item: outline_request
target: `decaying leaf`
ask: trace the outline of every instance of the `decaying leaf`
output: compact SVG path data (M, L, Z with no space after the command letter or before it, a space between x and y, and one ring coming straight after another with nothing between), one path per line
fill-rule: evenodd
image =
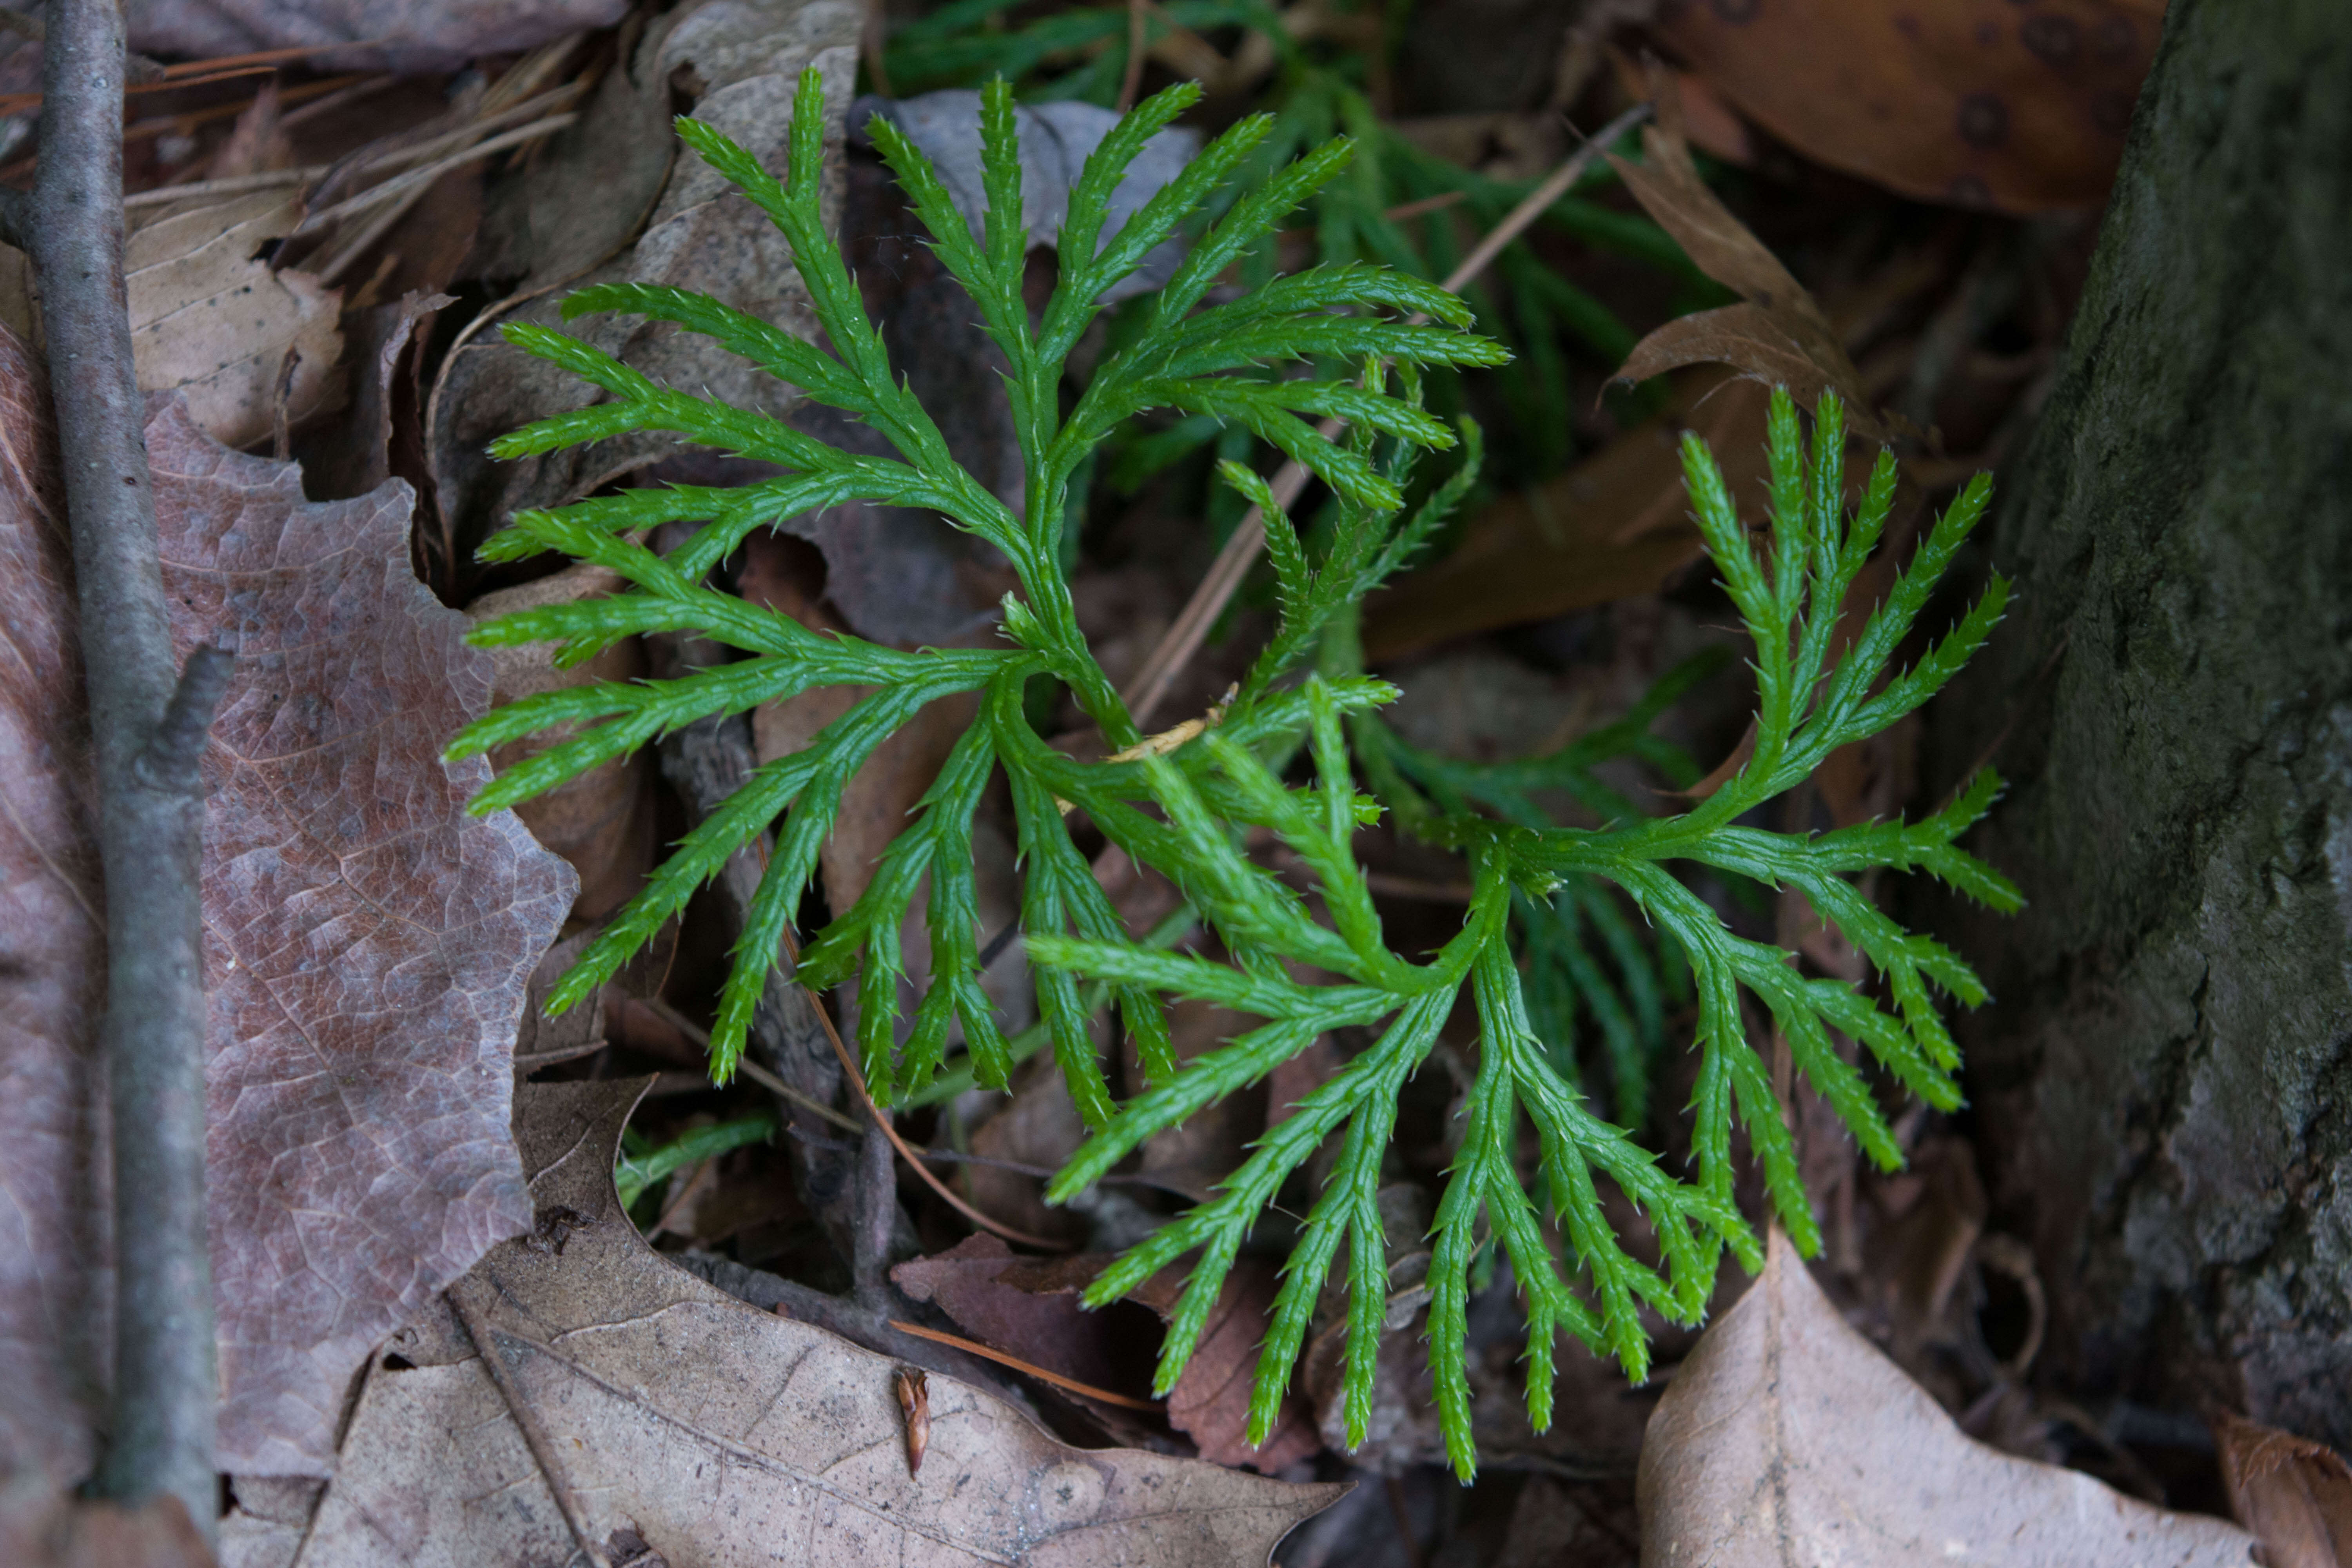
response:
M561 323L562 297L593 282L635 281L699 290L802 337L816 331L805 293L784 241L768 218L698 157L680 149L674 162L646 160L614 144L614 119L642 143L667 149L671 92L684 88L694 98L691 113L780 168L800 69L814 63L824 73L828 105L845 106L850 97L860 10L845 0L717 0L672 14L646 31L625 71L617 67L581 122L551 142L548 196L535 199L527 240L553 247L561 256L509 254L503 264L529 275L534 291L499 321L560 326L654 378L745 409L782 416L801 401L797 389L698 336L616 315ZM428 447L432 475L461 559L513 510L563 504L681 446L668 435L637 433L516 462L493 462L483 447L520 424L591 402L595 389L508 344L491 331L476 333L446 362L429 407ZM567 224L543 204L592 204L596 222ZM616 258L594 246L625 244L641 223L633 248ZM840 106L829 133L838 144Z
M263 255L270 242L290 235L304 214L299 197L291 186L134 208L125 246L127 295L138 384L143 392L183 391L195 424L228 446L243 447L269 437L282 404L288 420L298 423L319 410L338 384L333 374L341 354L338 293L299 270L274 270ZM0 247L0 324L39 345L37 295L21 253Z
M644 750L605 761L517 808L517 814L541 845L566 858L581 878L574 918L593 922L610 915L637 891L657 856L652 753ZM555 664L556 645L540 644L492 649L492 700L499 705L551 690L602 680L629 681L644 677L646 667L642 647L634 637L621 639L585 662L565 668ZM618 576L583 563L552 575L485 595L467 607L474 622L542 605L607 595L623 585ZM500 773L571 737L569 729L549 731L495 749L488 760Z
M33 1476L56 1491L75 1486L89 1473L112 1345L105 1278L109 1204L97 1021L103 1004L104 942L95 829L95 794L80 705L59 695L82 689L82 671L66 514L47 430L46 377L18 338L0 330L0 1074L9 1088L0 1098L0 1481Z
M1368 601L1365 642L1369 658L1390 660L1468 634L1541 620L1655 588L1703 553L1702 540L1688 519L1676 445L1682 429L1695 431L1715 450L1734 499L1760 516L1767 394L1761 385L1711 371L1696 374L1676 386L1675 405L1665 415L1623 435L1565 474L1532 489L1503 497L1471 520L1461 542L1449 555L1402 578L1395 588Z
M412 291L396 300L351 313L353 339L348 346L354 362L351 402L338 417L320 423L294 444L293 454L302 465L306 494L321 500L362 497L395 475L415 484L423 480L420 436L419 340L428 336L436 312L456 301L451 295Z
M215 1559L180 1499L160 1496L136 1508L107 1500L79 1499L69 1492L51 1491L33 1474L0 1487L0 1560L14 1568L214 1568Z
M503 1119L525 980L570 907L573 878L510 817L470 818L463 808L488 769L441 763L443 738L488 705L488 658L463 645L464 617L436 604L408 571L406 487L341 503L307 503L294 467L227 451L173 399L149 424L147 435L176 653L226 637L239 657L205 762L209 1195L223 1380L220 1451L226 1467L246 1473L323 1474L350 1375L373 1343L530 1214ZM22 994L6 1013L10 1134L0 1146L16 1225L0 1293L0 1344L14 1362L0 1433L19 1458L79 1479L89 1457L86 1426L105 1388L105 1141L100 1131L92 977L102 973L79 701L63 517L41 479L48 438L29 352L0 333L0 405L8 407L0 511L12 681L1 708L6 940Z
M652 1253L620 1212L609 1175L620 1129L646 1081L529 1085L518 1092L516 1137L530 1172L540 1233L497 1247L468 1281L509 1391L546 1437L551 1477L471 1342L446 1321L426 1321L373 1371L298 1563L304 1568L389 1564L562 1562L576 1552L567 1505L584 1541L654 1551L671 1563L753 1562L1226 1565L1264 1562L1283 1533L1344 1489L1289 1485L1201 1463L1125 1450L1076 1451L1050 1438L1009 1406L942 1375L928 1380L929 1434L921 1473L908 1474L904 1416L893 1384L901 1363L726 1296Z
M2138 88L2151 62L2165 7L2158 0L1912 0L1904 5L1853 10L1801 5L1675 4L1662 8L1658 37L1738 109L1808 157L1922 200L2016 213L2095 206L2103 200L2119 158Z
M2074 1568L2085 1563L2132 1563L2137 1568L2210 1568L2252 1564L2253 1537L2221 1520L2167 1512L2118 1494L2084 1474L2008 1456L1966 1437L1936 1403L1844 1322L1777 1229L1770 1237L1765 1269L1735 1307L1707 1331L1670 1384L1649 1426L1637 1473L1644 1564L1654 1565L1897 1568L1936 1563Z
M1227 1465L1247 1465L1272 1475L1316 1454L1324 1445L1304 1405L1296 1396L1288 1398L1265 1444L1253 1448L1247 1441L1248 1410L1260 1352L1279 1284L1279 1271L1269 1259L1243 1259L1227 1275L1192 1356L1167 1399L1170 1423L1193 1438L1202 1457ZM1163 1270L1129 1296L1165 1316L1173 1310L1186 1279L1178 1269Z
M463 644L466 617L436 603L408 569L408 488L395 481L356 501L307 503L295 467L230 452L200 430L176 399L147 428L176 653L209 637L233 637L238 661L207 752L205 889L210 1050L208 1182L224 1390L220 1447L226 1468L256 1474L324 1474L348 1378L373 1344L530 1215L504 1121L512 1047L528 977L570 908L576 879L509 814L474 819L463 807L488 775L486 764L441 763L444 739L489 704L490 658Z
M1730 213L1700 177L1689 152L1674 78L1662 68L1652 68L1648 79L1657 115L1643 132L1644 161L1638 164L1612 153L1609 160L1644 210L1675 237L1703 273L1741 294L1747 302L1671 321L1639 342L1617 374L1619 379L1642 380L1685 365L1724 363L1767 384L1785 385L1799 403L1810 409L1824 391L1834 391L1846 405L1849 426L1858 435L1885 442L1908 430L1898 416L1878 414L1842 342L1820 306L1769 250Z
M287 47L310 47L307 63L324 70L386 70L420 75L457 69L481 56L520 52L568 33L614 25L627 8L626 0L306 0L297 6L279 0L129 0L126 17L133 48L152 55L205 59Z
M918 1476L928 1449L929 1432L929 1410L927 1375L921 1369L899 1367L893 1373L893 1388L905 1426L905 1445L909 1477Z
M936 1306L962 1331L981 1342L1079 1383L1115 1392L1148 1393L1149 1361L1134 1354L1137 1340L1156 1341L1155 1326L1140 1307L1120 1302L1090 1313L1077 1305L1076 1289L1093 1279L1093 1258L1074 1275L1068 1269L1077 1259L1058 1259L1045 1266L1058 1269L1055 1289L1024 1288L1003 1278L1008 1270L1025 1266L1000 1238L983 1234L968 1237L946 1252L898 1264L890 1278L910 1300Z
M2224 1412L2215 1419L2214 1431L2232 1514L2260 1540L2266 1568L2344 1568L2352 1563L2352 1468L2331 1447Z

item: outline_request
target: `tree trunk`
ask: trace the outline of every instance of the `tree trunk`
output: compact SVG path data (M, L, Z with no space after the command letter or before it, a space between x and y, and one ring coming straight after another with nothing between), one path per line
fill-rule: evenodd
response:
M2172 0L2162 47L2141 100L2062 372L2008 489L1990 553L2021 582L2021 603L1980 669L1934 714L1936 777L1955 778L1990 750L2014 786L1975 847L2023 882L2032 903L2014 923L1955 910L1937 922L1983 966L1998 1001L1964 1023L1977 1123L2000 1223L2032 1237L2054 1306L2047 1372L2074 1389L2192 1410L2214 1397L2339 1447L2352 1445L2352 16L2340 0Z

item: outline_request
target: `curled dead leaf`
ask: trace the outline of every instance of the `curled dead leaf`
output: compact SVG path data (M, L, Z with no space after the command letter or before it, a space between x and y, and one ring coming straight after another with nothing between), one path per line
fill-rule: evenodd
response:
M1457 548L1368 602L1365 643L1370 658L1390 660L1473 633L1538 621L1657 588L1703 554L1703 539L1688 520L1679 463L1678 435L1685 428L1703 437L1717 454L1730 492L1748 517L1760 516L1767 396L1762 385L1717 371L1699 371L1678 382L1668 412L1622 436L1556 479L1498 500L1471 519Z
M919 1474L929 1443L930 1419L927 1376L920 1369L900 1367L893 1373L893 1389L900 1407L905 1425L905 1443L909 1477Z
M1786 385L1800 404L1811 408L1824 391L1834 391L1847 408L1848 426L1857 434L1883 442L1918 435L1900 416L1877 411L1842 342L1817 301L1704 183L1690 154L1675 76L1653 62L1647 75L1656 117L1643 132L1644 160L1640 164L1612 153L1609 160L1643 210L1671 234L1705 274L1744 296L1744 303L1669 321L1640 341L1617 374L1619 379L1640 380L1686 365L1721 362L1764 384Z
M2212 1425L2232 1514L2260 1539L2267 1568L2345 1568L2352 1563L2352 1468L2331 1447L2222 1412Z
M2006 1455L1965 1436L1938 1405L1843 1320L1783 1236L1773 1231L1764 1272L1685 1359L1650 1421L1636 1479L1645 1565L1708 1563L1713 1568L1793 1568L1834 1562L1858 1568L1907 1568L1927 1562L2053 1567L2088 1563L2130 1563L2147 1568L2251 1568L2254 1538L2221 1520L2164 1511L2115 1492L2085 1474Z

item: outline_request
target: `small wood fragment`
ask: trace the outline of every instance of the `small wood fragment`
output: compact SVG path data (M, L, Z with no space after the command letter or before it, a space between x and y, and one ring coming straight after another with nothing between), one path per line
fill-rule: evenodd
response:
M919 1474L928 1445L929 1420L926 1373L918 1369L900 1367L894 1373L894 1389L905 1420L907 1454L910 1477Z

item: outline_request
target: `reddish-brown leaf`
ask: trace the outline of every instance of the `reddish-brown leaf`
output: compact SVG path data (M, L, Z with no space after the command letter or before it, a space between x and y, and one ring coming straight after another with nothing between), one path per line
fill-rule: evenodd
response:
M343 503L307 503L296 468L222 448L174 402L147 427L176 651L226 637L239 658L207 754L205 889L208 1007L208 1194L224 1387L220 1453L225 1468L250 1473L325 1474L351 1374L372 1345L503 1237L528 1227L530 1210L507 1124L512 1048L528 975L569 908L573 877L509 815L476 821L462 809L488 769L438 760L446 738L488 705L489 658L462 644L465 617L436 604L409 573L405 486ZM106 1142L94 1031L104 963L63 509L42 473L48 435L28 353L0 336L0 1050L11 1091L0 1100L0 1184L9 1233L0 1248L0 1465L79 1480L107 1373Z
M1118 1335L1132 1336L1138 1324L1129 1318L1138 1310L1122 1304L1094 1313L1080 1308L1075 1293L1106 1260L1097 1256L1085 1258L1088 1266L1075 1284L1065 1284L1068 1271L1057 1272L1049 1289L1008 1282L1001 1277L1021 1261L1000 1238L975 1234L943 1253L897 1265L890 1277L911 1300L935 1305L968 1334L990 1346L1090 1386L1135 1394L1149 1394L1118 1354ZM1145 1333L1150 1333L1150 1319L1140 1319Z
M2139 86L2152 58L2164 9L2163 0L1911 0L1900 6L1677 5L1659 22L1659 38L1736 108L1808 157L1922 200L2021 213L2098 205L2112 181Z
M0 1097L0 1477L43 1476L53 1489L74 1486L89 1471L90 1431L103 1395L111 1340L105 1280L108 1200L97 1021L103 1001L103 931L94 842L95 804L79 693L82 678L64 506L49 446L44 376L19 339L0 328L0 1075L8 1088Z
M1644 210L1676 239L1702 272L1742 295L1747 303L1669 321L1638 342L1617 376L1636 381L1685 365L1722 362L1767 384L1785 385L1802 405L1811 407L1824 391L1835 391L1847 407L1850 428L1880 442L1913 433L1900 416L1877 412L1841 341L1818 303L1766 247L1720 201L1699 175L1689 151L1675 80L1671 73L1654 66L1648 78L1657 119L1643 132L1644 163L1635 163L1612 153L1609 160Z
M239 659L206 755L205 896L210 1210L222 1349L221 1459L235 1471L325 1474L347 1379L373 1344L503 1237L529 1227L530 1207L508 1129L512 1047L529 975L569 910L577 879L509 814L469 818L464 803L488 777L487 763L444 764L440 746L489 702L490 658L463 644L467 618L436 602L409 570L410 490L397 480L351 502L308 503L296 468L229 451L201 432L175 402L151 421L147 435L178 652L206 637L234 637Z
M1294 1394L1286 1399L1277 1421L1264 1445L1253 1448L1247 1441L1248 1413L1260 1352L1279 1285L1279 1273L1273 1262L1243 1258L1228 1273L1191 1358L1167 1400L1170 1423L1192 1437L1202 1458L1231 1466L1248 1466L1272 1475L1317 1453L1324 1445L1303 1403ZM1173 1310L1186 1279L1177 1269L1165 1269L1130 1296L1164 1315Z
M2214 1431L2232 1514L2260 1539L2267 1568L2344 1568L2352 1563L2352 1471L2342 1457L2326 1446L2224 1413L2215 1419Z

